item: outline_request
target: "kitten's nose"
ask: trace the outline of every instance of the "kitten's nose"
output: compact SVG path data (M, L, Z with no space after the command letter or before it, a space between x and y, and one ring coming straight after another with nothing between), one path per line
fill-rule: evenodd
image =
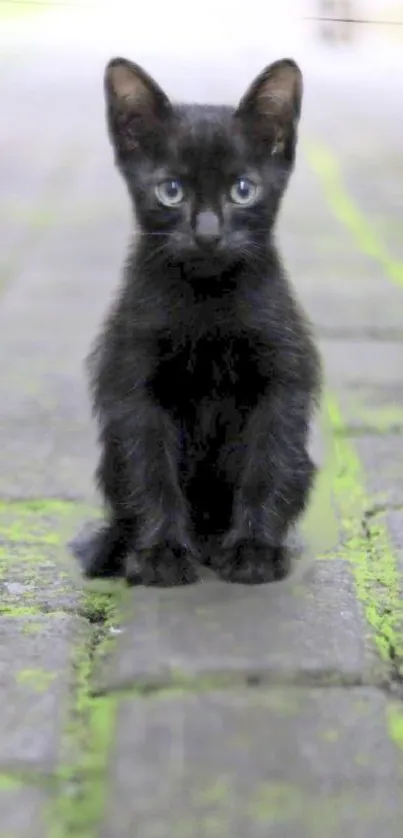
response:
M199 213L196 219L195 230L194 234L196 242L201 248L212 249L216 247L219 242L221 237L220 228L220 224L218 216L212 211L207 210Z

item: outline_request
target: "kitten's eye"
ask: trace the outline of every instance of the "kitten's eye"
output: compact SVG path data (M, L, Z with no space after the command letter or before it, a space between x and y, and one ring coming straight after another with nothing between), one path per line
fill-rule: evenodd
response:
M251 181L247 178L237 178L237 179L230 189L230 198L234 203L245 206L251 205L256 199L258 192L258 187Z
M173 179L167 179L158 184L155 189L156 196L159 202L165 206L172 207L179 205L184 199L185 195L184 190L179 180Z

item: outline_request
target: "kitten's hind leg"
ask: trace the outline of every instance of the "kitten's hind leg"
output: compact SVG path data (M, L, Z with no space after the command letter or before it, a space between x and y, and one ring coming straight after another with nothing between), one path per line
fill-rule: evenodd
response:
M68 547L79 562L85 575L90 578L101 577L123 576L125 571L125 560L128 547L129 536L128 527L117 521L101 524L97 521L87 523L79 533L69 542Z

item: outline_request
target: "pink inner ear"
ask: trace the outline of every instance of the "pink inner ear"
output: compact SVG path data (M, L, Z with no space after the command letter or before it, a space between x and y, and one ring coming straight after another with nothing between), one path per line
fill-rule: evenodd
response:
M299 75L292 68L284 67L275 74L273 78L268 78L257 91L257 98L261 112L271 115L282 114L288 113L292 110L296 99L301 99L302 89Z
M143 107L147 105L147 100L150 96L150 92L140 78L129 68L123 65L118 65L109 69L109 80L113 91L116 97L124 103L128 105L132 105L136 103L144 105Z
M240 104L240 112L246 109L259 114L264 117L287 119L297 116L295 111L299 111L303 88L302 83L302 76L298 67L293 61L286 59L268 66L253 82Z

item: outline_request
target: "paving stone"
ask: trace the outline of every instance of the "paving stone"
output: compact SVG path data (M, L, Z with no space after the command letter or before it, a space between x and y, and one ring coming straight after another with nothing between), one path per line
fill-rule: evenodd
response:
M31 786L24 786L12 778L0 777L0 832L1 838L42 838L46 834L47 824L47 808L49 804L49 798L46 792L39 787Z
M403 432L403 384L371 384L367 382L354 384L338 392L338 402L343 415L344 427L341 433L345 436L349 436L355 439L362 436L387 436L395 438L396 448L400 447L398 438Z
M387 526L393 548L394 553L400 573L403 573L403 504L401 508L394 510L387 509L380 519ZM399 595L399 591L397 591L397 595Z
M319 344L324 362L328 386L338 391L348 388L352 390L353 395L356 387L365 387L373 389L382 388L400 389L402 385L403 353L403 344L385 341L381 342L368 341L354 342L346 340L340 341L331 341L321 340Z
M95 517L98 511L84 505L48 499L38 499L30 501L0 503L0 613L10 613L23 609L37 609L41 611L74 610L82 607L83 583L78 563L74 561L67 545L90 517Z
M286 195L278 226L278 237L282 253L292 281L318 330L343 328L354 329L357 335L366 330L402 331L403 299L402 288L387 280L383 266L375 259L360 250L349 229L336 220L331 207L327 204L322 185L307 163L302 142L296 169Z
M364 468L366 483L370 495L374 497L374 504L403 504L403 447L400 436L383 435L383 436L360 437L353 440Z
M331 96L320 81L315 83L306 101L310 130L326 144L336 156L345 188L365 218L382 239L385 251L389 249L391 257L403 259L403 251L400 224L402 197L401 180L398 176L402 166L401 148L398 141L402 128L402 116L395 104L396 97L400 95L401 82L396 79L397 85L392 84L389 91L383 85L381 95L377 95L376 120L369 100L375 95L370 85L366 90L362 85L359 95L352 96L344 86L333 87ZM340 124L346 127L340 131ZM365 144L361 139L365 135Z
M124 700L120 708L109 792L108 812L101 838L124 838L134 833L144 838L244 838L340 838L344 833L356 838L398 838L401 834L402 801L399 769L401 756L388 737L385 724L385 697L373 689L332 689L222 691L144 699L133 696Z
M310 562L298 584L280 583L250 588L245 586L231 585L209 579L185 589L154 590L139 588L132 594L132 611L121 624L122 634L117 640L116 649L108 663L103 665L99 675L99 684L115 687L149 677L168 677L177 673L189 676L206 673L233 672L337 670L343 673L357 673L374 664L372 648L366 646L361 617L347 563L336 559Z
M0 766L3 771L11 767L34 767L39 771L51 771L55 766L59 751L61 731L65 712L68 708L68 693L71 678L72 650L74 645L78 648L89 638L90 626L83 620L63 614L55 614L43 617L32 614L20 615L17 610L14 615L0 615L0 692L3 697L0 718L0 735L1 745Z
M3 298L0 310L0 327L2 334L2 352L0 364L0 397L4 406L0 421L0 435L3 442L0 452L0 495L7 497L48 496L93 497L93 472L96 464L95 425L91 417L84 362L105 307L100 305L101 288L95 302L87 288L85 275L75 276L74 280L49 273L41 274L36 270ZM105 305L109 292L104 290Z
M7 544L0 546L0 613L19 613L22 608L48 612L66 610L74 612L82 606L80 591L82 580L78 565L72 561L72 556L64 546L30 545Z

